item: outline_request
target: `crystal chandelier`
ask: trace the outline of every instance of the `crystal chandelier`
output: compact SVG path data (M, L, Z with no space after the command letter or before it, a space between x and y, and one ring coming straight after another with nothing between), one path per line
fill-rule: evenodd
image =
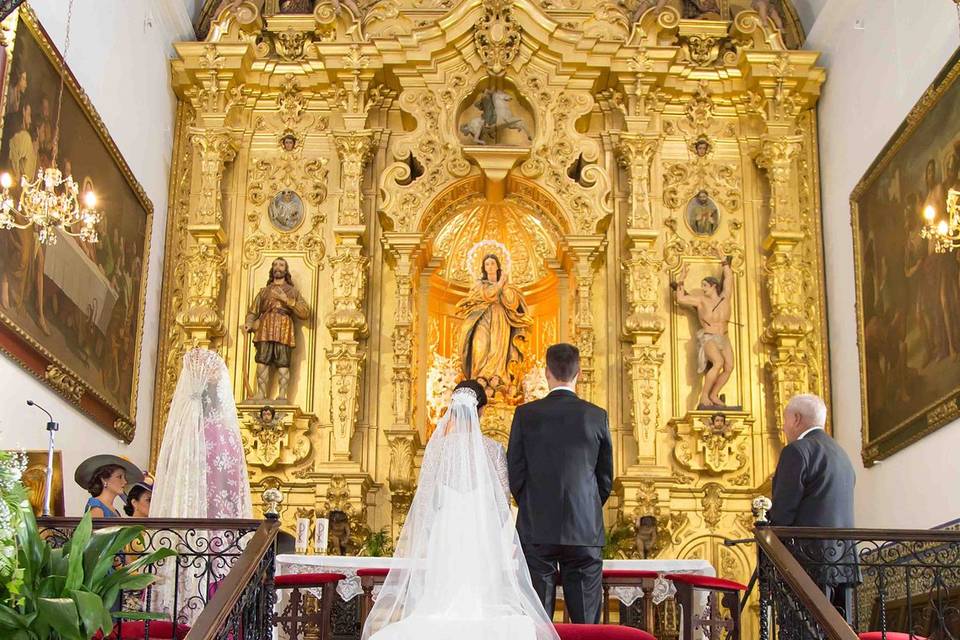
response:
M931 204L924 209L925 226L921 229L921 235L923 239L933 240L936 253L943 253L957 249L960 245L960 190L950 189L947 196L946 205L946 219L937 220L937 211Z
M41 245L55 245L58 237L57 230L69 236L77 237L86 242L95 243L99 240L96 228L102 215L95 210L96 198L92 191L85 192L81 204L79 187L71 175L64 177L57 165L57 154L59 147L60 121L64 84L64 73L61 73L53 144L54 154L50 168L39 169L35 180L31 181L25 175L20 178L20 193L16 204L10 192L14 180L8 173L0 174L0 229L25 229L32 226L36 228ZM69 0L63 56L65 61L70 41L70 27L72 16L73 0Z

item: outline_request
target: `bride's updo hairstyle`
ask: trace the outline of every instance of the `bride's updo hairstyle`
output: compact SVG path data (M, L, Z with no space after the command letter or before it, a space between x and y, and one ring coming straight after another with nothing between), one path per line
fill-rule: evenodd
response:
M453 391L455 392L460 389L468 389L474 392L478 400L478 404L477 407L478 411L487 404L487 397L483 388L476 380L468 379L457 384Z

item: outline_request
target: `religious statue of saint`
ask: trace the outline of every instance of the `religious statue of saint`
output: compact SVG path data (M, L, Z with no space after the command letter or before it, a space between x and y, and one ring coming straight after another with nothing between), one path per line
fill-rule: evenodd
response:
M524 355L517 339L532 322L523 294L518 288L508 282L508 275L503 272L499 258L492 254L483 257L481 277L464 299L457 304L462 322L458 341L462 373L466 379L482 378L491 383L495 382L508 387L516 382L510 369L511 363L522 362Z
M686 214L687 220L692 230L699 235L709 236L715 233L719 225L719 212L716 205L705 190L700 190L696 196L688 205Z
M249 308L245 324L246 332L252 333L256 351L257 375L257 390L255 400L267 399L272 370L276 370L278 379L278 400L287 402L292 350L295 346L294 319L306 320L309 316L309 308L292 281L287 262L284 258L276 258L272 263L267 284L258 292Z
M684 283L687 273L687 266L683 268L678 281L670 283L679 304L696 310L701 327L696 336L698 344L698 373L704 374L703 385L697 410L727 408L724 398L719 393L731 375L734 367L734 354L727 332L732 313L731 299L734 288L732 256L725 256L722 260L722 279L711 276L703 277L701 290L688 292Z

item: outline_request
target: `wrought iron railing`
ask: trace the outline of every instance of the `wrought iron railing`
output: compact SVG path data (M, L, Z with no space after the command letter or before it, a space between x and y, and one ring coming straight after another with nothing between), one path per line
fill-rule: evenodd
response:
M267 640L273 638L273 620L276 595L274 584L276 541L279 523L275 518L271 518L258 529L238 561L203 611L185 640Z
M268 638L270 631L270 615L273 605L273 574L277 525L275 521L244 520L138 519L124 518L121 525L144 525L143 544L135 543L118 555L118 562L128 563L159 548L175 549L179 555L161 561L147 570L159 576L158 582L143 591L121 594L113 610L165 612L174 624L173 640L184 640L187 628L192 627L189 638L209 636L195 636L207 613L218 605L228 607L216 620L226 626L236 621L244 627L244 639ZM63 546L80 520L73 518L42 518L37 521L41 533L53 547ZM94 528L117 526L117 520L94 520ZM144 630L145 640L150 640L152 623L146 623ZM228 632L209 638L230 637ZM256 631L263 628L263 636Z
M856 640L858 634L879 633L881 638L895 632L933 640L960 640L960 531L839 529L759 527L755 533L759 551L758 570L761 608L760 640Z

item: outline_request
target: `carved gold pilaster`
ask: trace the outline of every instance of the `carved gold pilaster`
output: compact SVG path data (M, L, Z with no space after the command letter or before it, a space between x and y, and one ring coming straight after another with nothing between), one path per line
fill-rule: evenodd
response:
M342 131L334 133L334 139L341 164L341 190L340 205L337 217L337 224L351 226L364 224L364 216L362 208L362 194L361 190L365 165L369 159L373 148L373 130L360 130L358 131Z
M193 224L210 225L220 225L223 220L222 198L223 194L223 176L227 163L232 162L236 156L238 142L235 135L229 129L194 129L190 134L190 140L194 150L195 169L193 173L193 188L191 192L191 204L190 217Z
M617 149L620 165L627 170L629 181L630 204L626 218L627 228L654 228L652 210L650 201L652 164L660 145L660 139L656 137L625 133L620 135L620 142Z
M421 234L386 232L383 238L383 244L393 264L396 288L396 306L392 336L393 352L392 396L393 424L384 431L390 448L390 465L387 479L391 494L392 524L396 533L402 526L411 502L416 482L414 459L415 453L420 444L419 434L413 422L414 337L414 289L413 284L417 271L417 262L422 245Z
M335 132L334 138L341 163L341 197L334 234L336 246L329 260L333 273L333 310L325 321L334 342L327 352L331 378L331 417L333 428L331 455L333 461L347 462L351 460L350 444L355 430L360 398L361 371L366 355L359 342L367 333L368 327L363 308L366 290L369 260L364 254L364 240L366 233L362 208L362 184L365 166L371 154L373 130Z
M596 341L593 313L594 301L593 297L594 263L605 248L606 244L603 236L592 235L588 236L567 236L564 240L564 247L571 261L576 284L575 295L573 302L572 331L574 342L580 352L581 371L578 383L578 395L589 401L593 400L595 377L594 350Z
M769 233L764 242L767 253L764 268L771 311L763 337L774 349L768 365L773 378L776 421L781 427L783 409L792 395L819 390L811 389L810 354L804 342L813 328L805 308L807 303L806 280L802 258L798 249L805 239L800 220L799 185L797 158L802 149L802 138L798 136L764 136L756 163L767 173L770 189Z
M663 261L654 249L659 233L654 230L632 230L627 231L629 256L622 263L628 312L625 322L625 337L627 344L625 363L630 394L630 415L638 448L638 460L655 458L657 425L660 421L661 392L660 385L660 370L664 360L664 353L658 342L664 330L664 324L660 316L659 275Z
M334 461L351 461L350 445L356 424L359 401L362 366L365 359L364 351L360 347L360 340L367 333L367 321L362 307L366 288L368 260L363 254L362 237L363 227L337 228L337 248L329 260L333 273L333 310L325 322L333 338L333 343L327 354L330 369L332 394L331 403L331 417L333 428L331 456Z
M194 243L177 266L175 273L178 280L185 283L185 304L176 316L176 321L188 338L188 343L194 346L209 348L214 340L224 334L223 312L220 305L220 295L226 268L226 255L222 248L224 240L223 229L218 225L203 225L199 224L186 227Z
M757 159L758 166L766 171L770 188L770 218L769 227L772 232L798 230L800 221L799 192L798 184L799 178L796 163L797 158L803 146L803 136L791 136L781 137L765 136L761 141L761 149Z

